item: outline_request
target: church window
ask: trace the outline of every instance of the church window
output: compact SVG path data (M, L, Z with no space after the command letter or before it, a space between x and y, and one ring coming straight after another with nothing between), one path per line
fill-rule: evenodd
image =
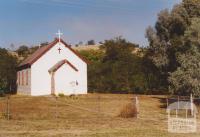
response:
M18 85L22 84L20 82L21 79L20 78L20 72L18 72Z
M26 72L26 85L28 85L28 69Z
M22 70L22 85L24 85L24 72Z

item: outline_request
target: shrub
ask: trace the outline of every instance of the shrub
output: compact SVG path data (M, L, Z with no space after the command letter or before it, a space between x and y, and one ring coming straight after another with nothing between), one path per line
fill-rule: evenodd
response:
M132 103L130 103L124 106L123 107L120 112L119 116L123 118L132 118L137 116L137 110L136 106Z
M4 97L5 95L4 91L0 89L0 97Z
M77 95L73 94L72 93L69 97L73 99L78 99Z
M66 96L62 93L59 93L58 96L60 97L64 97Z

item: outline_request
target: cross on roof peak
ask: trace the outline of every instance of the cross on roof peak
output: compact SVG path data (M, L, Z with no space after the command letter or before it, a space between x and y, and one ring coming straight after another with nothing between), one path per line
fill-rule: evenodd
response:
M59 41L59 43L61 39L61 35L62 35L64 34L60 32L62 31L58 30L59 31L55 34L58 35Z

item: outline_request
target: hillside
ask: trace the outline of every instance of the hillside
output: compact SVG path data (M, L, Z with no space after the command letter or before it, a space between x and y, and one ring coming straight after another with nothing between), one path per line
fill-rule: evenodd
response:
M18 58L19 62L20 61L24 60L27 56L31 55L32 53L38 49L38 46L36 46L29 48L29 50L28 51L24 51L24 56L17 55L19 54L15 51L12 51L8 50L8 53L13 56L17 58ZM81 46L77 46L79 47L73 46L72 45L72 49L77 50L75 51L90 50L99 50L99 45L83 45Z
M66 97L58 98L56 102L55 97L36 97L16 96L12 96L10 100L10 107L11 119L12 120L8 121L2 118L0 120L0 137L8 137L12 136L19 137L85 137L189 137L198 137L200 133L196 134L169 134L167 131L167 117L165 108L161 107L164 105L163 101L165 97L163 96L139 96L139 100L140 112L138 119L132 118L126 119L118 117L120 111L122 107L133 100L134 96L132 95L99 94L89 94L84 96L72 97ZM5 112L6 100L0 97L0 112Z
M77 46L72 46L73 49L78 51L85 50L98 50L100 46L98 45L83 45L76 47Z
M39 46L36 46L29 48L29 51L25 51L24 55L23 56L17 55L19 54L15 51L8 51L10 55L14 56L14 57L18 58L18 59L20 62L24 60L24 59L30 55L39 48L37 47ZM100 45L83 45L76 47L77 46L72 46L72 50L73 49L79 52L82 51L97 50L101 49L100 48ZM133 54L137 54L141 56L143 56L143 53L140 53L141 49L139 48L135 48L132 52Z

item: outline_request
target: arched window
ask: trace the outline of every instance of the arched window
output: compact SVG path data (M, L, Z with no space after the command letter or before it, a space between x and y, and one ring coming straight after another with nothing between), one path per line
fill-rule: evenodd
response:
M22 84L20 82L21 79L20 78L20 72L18 72L18 85Z
M28 85L28 70L26 70L26 85Z
M24 85L24 72L22 70L22 85Z

